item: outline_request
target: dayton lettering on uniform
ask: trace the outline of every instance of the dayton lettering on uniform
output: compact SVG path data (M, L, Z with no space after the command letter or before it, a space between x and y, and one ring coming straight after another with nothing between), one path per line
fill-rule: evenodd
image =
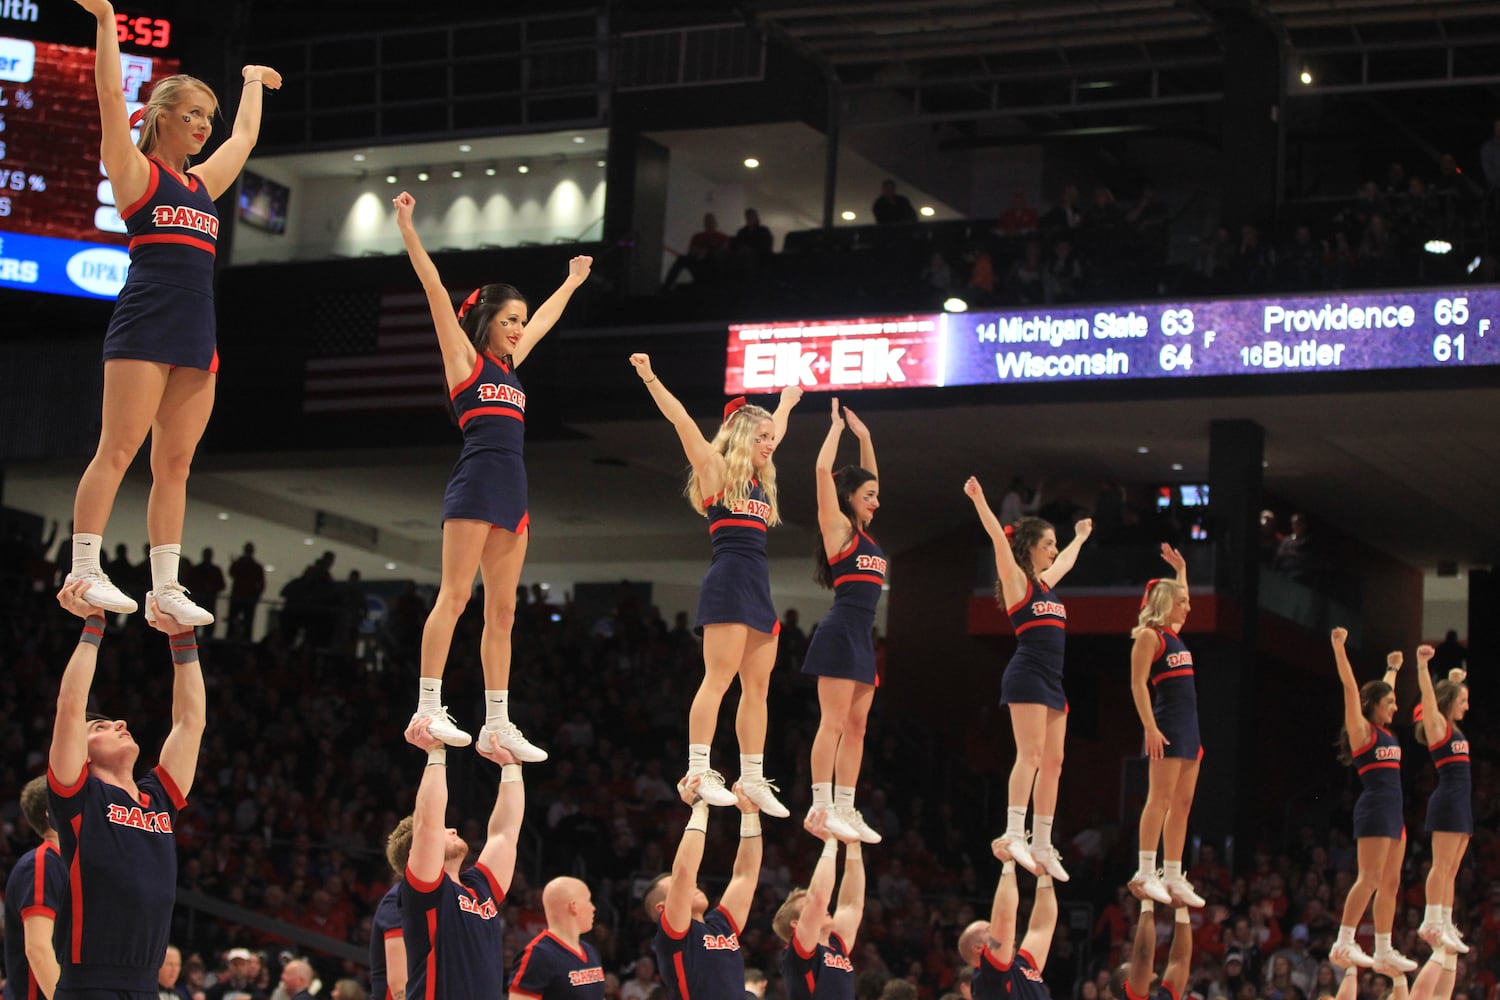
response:
M593 967L587 969L568 971L568 978L570 986L577 986L601 982L605 982L605 975L601 967Z
M498 910L493 900L487 899L481 903L465 895L458 895L457 900L460 909L477 915L483 919L488 920L497 916Z
M886 571L887 561L885 558L863 554L856 556L856 569L877 572L883 575Z
M769 504L763 501L748 498L734 503L731 508L732 513L748 515L763 520L768 520L771 514L771 508Z
M723 935L719 934L704 934L703 939L703 947L707 950L716 950L739 951L740 947L736 934Z
M1032 614L1036 616L1049 615L1063 618L1067 618L1065 606L1059 602L1045 601L1037 601L1032 604L1031 608Z
M1020 972L1029 980L1038 983L1043 983L1043 978L1041 972L1029 966L1022 966Z
M145 812L139 807L127 807L117 804L109 804L107 816L109 822L119 825L154 833L172 834L173 830L170 816L164 812Z
M1167 654L1166 663L1168 667L1190 666L1193 665L1192 652L1185 651Z
M1469 748L1469 741L1465 740L1457 740L1452 743L1452 750L1453 754L1458 755L1468 756L1470 751Z
M153 211L153 224L159 227L186 228L218 237L219 221L213 214L182 206L158 206Z
M1401 746L1377 746L1374 752L1374 756L1377 761L1401 761Z
M835 953L831 951L825 952L823 961L825 966L851 973L854 971L852 964L846 956Z
M481 383L477 387L478 398L482 401L501 401L515 406L524 411L526 402L526 396L524 392L513 386L501 383Z

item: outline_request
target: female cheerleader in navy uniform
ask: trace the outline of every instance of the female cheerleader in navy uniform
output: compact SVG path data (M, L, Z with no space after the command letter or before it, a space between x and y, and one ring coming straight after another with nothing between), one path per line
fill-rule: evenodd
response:
M508 716L511 637L517 590L529 538L526 475L522 458L526 397L514 371L560 317L572 294L588 277L593 258L579 255L570 261L568 277L528 322L528 304L519 291L508 284L488 284L472 293L455 316L450 296L411 222L415 199L404 191L393 200L398 225L411 262L427 297L434 323L453 410L463 434L463 448L449 479L443 507L442 574L439 593L423 629L418 708L412 719L432 718L431 734L451 746L466 746L472 738L453 723L441 701L441 682L456 624L470 600L476 568L484 581L485 597L481 658L485 684L485 718L478 749L488 750L490 740L524 762L543 762L548 754L528 742Z
M1362 787L1354 812L1354 834L1357 845L1357 878L1347 895L1336 941L1328 956L1335 965L1370 967L1387 976L1414 971L1418 966L1395 950L1390 941L1405 850L1400 743L1388 730L1397 709L1393 683L1404 658L1400 652L1388 654L1386 679L1358 685L1345 650L1347 629L1335 628L1330 636L1343 693L1345 723L1338 738L1339 760L1357 768ZM1354 937L1359 920L1372 897L1376 947L1373 959L1359 948Z
M1470 950L1452 922L1455 877L1473 832L1472 791L1468 740L1456 725L1466 716L1469 704L1468 687L1463 683L1466 673L1460 669L1451 670L1448 678L1433 685L1428 669L1435 652L1432 646L1423 644L1416 652L1421 703L1416 714L1415 735L1427 746L1437 772L1438 784L1428 799L1425 827L1432 840L1432 863L1426 884L1426 912L1418 933L1429 945L1464 954Z
M872 628L886 573L886 555L866 532L879 504L878 468L869 429L847 407L841 418L837 396L832 401L831 426L815 462L820 536L815 555L815 580L824 587L835 591L834 604L815 630L804 657L802 672L817 676L820 722L811 750L812 803L805 826L819 810L825 810L827 831L840 839L879 843L880 837L854 808L854 795L862 759L866 723L877 682ZM846 422L860 442L860 465L833 470L838 444Z
M964 487L995 547L998 597L1006 608L1017 636L1017 648L1002 677L1001 703L1010 707L1017 757L1009 778L1006 832L997 840L1005 854L1034 874L1047 873L1060 882L1069 878L1050 839L1066 736L1067 704L1062 687L1066 610L1052 590L1071 569L1093 526L1089 518L1075 524L1075 538L1059 553L1054 526L1041 518L1025 517L1012 526L1002 526L989 507L977 478L970 477ZM1028 803L1034 799L1035 810L1032 845L1028 847L1024 826Z
M134 613L138 603L113 584L99 566L102 538L121 479L150 431L152 482L147 512L153 597L163 612L188 627L213 623L213 614L190 600L177 580L189 466L213 408L218 363L212 280L219 223L213 202L232 186L257 140L264 89L282 85L278 72L255 64L243 68L244 84L232 135L201 164L189 166L210 136L218 101L206 84L189 76L168 76L155 85L145 106L132 115L126 111L115 12L108 0L76 0L97 20L95 73L102 128L101 159L130 239L131 265L105 336L102 428L96 452L82 477L75 496L70 582L87 580L86 600L95 607L121 613ZM132 142L131 131L140 126L139 145Z
M738 801L717 771L709 769L709 756L721 700L736 675L742 686L736 717L743 793L764 813L781 819L790 815L763 774L769 678L775 661L779 620L771 601L765 530L779 522L773 453L785 436L788 418L803 392L794 386L783 389L775 414L736 398L725 407L723 422L712 441L704 437L689 413L654 374L648 354L631 354L630 362L677 433L692 469L685 492L693 509L707 518L713 555L700 591L696 627L703 637L705 674L690 709L688 770L684 780L699 776L698 795L712 806L733 806Z
M1191 609L1185 560L1179 552L1163 542L1160 555L1176 571L1176 580L1155 579L1146 584L1137 625L1132 631L1131 678L1133 699L1145 731L1144 748L1149 760L1149 792L1139 823L1139 868L1128 884L1133 895L1169 905L1199 907L1205 904L1182 872L1182 854L1202 756L1192 655L1179 636ZM1155 847L1160 839L1163 846L1164 873L1158 878Z

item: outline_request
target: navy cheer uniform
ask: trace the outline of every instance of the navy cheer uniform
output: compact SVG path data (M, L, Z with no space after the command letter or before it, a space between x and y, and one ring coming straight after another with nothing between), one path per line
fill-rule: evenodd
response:
M773 634L779 633L780 622L771 600L766 532L771 512L766 492L757 480L752 480L746 499L735 503L733 510L721 503L722 493L708 500L706 512L712 548L711 564L701 586L695 630L700 634L705 625L725 623L745 624L755 631Z
M782 954L780 961L780 968L788 1000L855 1000L855 976L845 943L839 935L833 933L828 944L817 943L811 953L804 955L794 937Z
M472 374L449 393L463 436L463 448L449 478L443 509L443 519L475 519L518 534L527 530L528 520L526 471L522 460L526 396L510 364L487 352L478 352Z
M1444 718L1445 734L1428 748L1437 771L1438 784L1429 797L1425 825L1426 832L1473 833L1472 794L1469 749L1469 740Z
M1164 749L1164 756L1169 759L1201 760L1203 755L1200 735L1192 654L1177 634L1170 629L1157 628L1158 650L1150 665L1149 683L1152 693L1152 710L1158 727L1168 742Z
M1371 724L1371 737L1365 745L1352 753L1353 761L1363 786L1354 808L1354 838L1375 837L1398 839L1404 838L1403 803L1400 779L1401 748L1397 739L1387 729Z
M148 157L149 179L145 194L120 211L129 236L130 267L106 333L103 358L138 359L209 371L218 371L213 283L219 221L202 179L189 173L185 182L154 157Z
M580 940L581 950L575 950L549 929L536 936L525 948L510 986L510 993L540 1000L604 1000L605 975L598 953L590 943Z
M49 814L59 834L61 855L69 871L69 906L58 917L54 938L61 967L58 995L64 998L73 991L100 990L156 994L158 972L168 944L177 883L176 819L186 801L168 772L159 765L136 782L140 797L138 802L124 789L89 775L87 766L72 787L65 787L49 769Z
M4 907L4 953L6 978L3 993L5 1000L42 1000L43 995L28 963L25 950L24 921L31 917L51 918L55 923L66 906L69 887L68 874L58 849L45 842L38 847L22 855L13 867L6 884Z
M743 997L745 964L738 939L738 930L729 914L720 906L708 912L702 921L692 920L686 930L678 934L667 928L664 914L651 944L669 1000L720 1000Z
M1067 703L1062 684L1067 609L1042 580L1028 581L1026 594L1020 602L1007 609L1017 640L1017 648L1003 674L1001 688L1001 704L1042 704L1054 710L1066 711Z
M390 1000L385 946L386 940L403 936L402 917L399 901L399 883L387 891L380 900L372 917L370 941L370 997L374 1000Z
M461 872L456 882L443 871L430 883L415 879L409 868L398 887L408 970L406 996L412 1000L471 1000L475 998L499 998L505 995L503 948L503 928L498 909L506 896L487 867L478 864Z
M859 531L844 551L828 560L832 571L835 596L833 605L818 625L809 643L801 669L804 673L851 680L871 685L877 682L874 646L872 633L876 609L884 584L887 561L883 551L864 531Z
M1149 988L1144 996L1136 994L1130 987L1127 980L1125 986L1126 1000L1181 1000L1175 989L1169 984L1163 981L1159 981Z
M972 985L974 1000L1050 1000L1050 994L1032 957L1024 950L1017 951L1010 964L1002 964L986 945L981 954Z

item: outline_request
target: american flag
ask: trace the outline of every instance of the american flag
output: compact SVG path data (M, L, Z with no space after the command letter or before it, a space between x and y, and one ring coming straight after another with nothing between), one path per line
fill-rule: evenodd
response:
M421 291L345 290L321 294L313 305L313 336L306 367L303 412L310 414L356 413L369 410L428 409L441 406L445 393L443 367L427 299Z

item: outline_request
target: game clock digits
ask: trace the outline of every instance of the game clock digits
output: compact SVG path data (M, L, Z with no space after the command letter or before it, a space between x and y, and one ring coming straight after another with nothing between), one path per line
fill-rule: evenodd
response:
M101 132L94 81L95 51L90 48L0 36L0 287L109 299L117 297L129 266L125 228L99 158ZM170 21L120 15L117 27L121 41L148 51L123 53L120 58L127 110L134 111L149 93L152 82L178 72L178 61L157 53L172 40Z

